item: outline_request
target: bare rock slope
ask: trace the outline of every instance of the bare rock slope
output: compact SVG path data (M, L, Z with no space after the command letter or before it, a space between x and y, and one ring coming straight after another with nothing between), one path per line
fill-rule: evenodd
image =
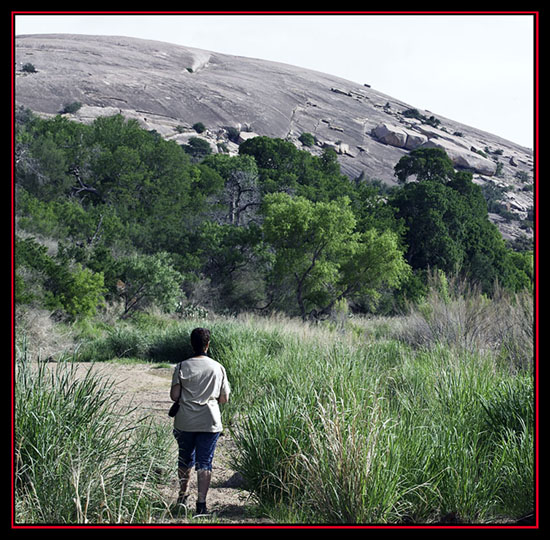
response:
M73 115L75 119L86 122L99 116L118 113L138 120L143 127L157 130L163 137L185 143L192 136L199 136L209 141L214 151L238 152L238 143L256 135L284 138L314 153L320 153L323 147L333 147L338 153L342 171L353 179L361 174L390 183L395 182L393 168L402 155L418 147L440 147L445 149L457 167L472 170L475 181L481 184L491 182L504 189L504 205L520 220L525 219L533 205L533 192L525 187L533 183L533 155L531 150L498 137L424 110L410 116L415 107L377 91L367 84L362 85L326 74L285 64L222 54L160 42L123 37L68 35L25 35L16 38L16 103L41 114L58 114L69 104L77 102L83 105ZM299 140L301 133L311 133L317 141L313 147L303 147ZM199 121L207 129L199 135L191 127Z

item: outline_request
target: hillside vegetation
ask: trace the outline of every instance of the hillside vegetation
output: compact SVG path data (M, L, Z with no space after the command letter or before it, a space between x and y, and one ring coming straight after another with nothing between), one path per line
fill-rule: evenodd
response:
M327 150L318 158L280 139L257 137L240 144L239 155L209 154L196 145L177 145L119 115L101 118L88 125L74 123L61 116L45 120L18 109L16 128L16 190L15 291L17 332L16 385L16 515L18 522L163 522L170 510L158 489L170 473L167 440L154 425L139 423L139 429L121 424L109 387L91 377L78 384L72 379L68 359L94 362L121 359L174 364L188 354L190 329L203 324L213 330L212 356L225 365L234 392L231 402L223 408L224 421L237 446L233 463L262 514L282 523L509 523L534 512L533 253L510 250L488 217L486 200L468 172L455 170L445 152L437 148L415 150L395 164L399 185L391 190L363 178L351 181L341 173L333 151ZM30 376L36 359L59 361L60 370L52 377L44 370ZM41 333L35 322L40 313L50 326Z
M360 178L353 182L341 174L334 151L328 149L318 158L284 140L257 137L241 144L238 156L197 152L197 148L169 142L120 115L98 119L88 126L59 117L46 121L19 110L16 139L16 303L40 305L72 319L93 315L102 303L122 300L124 318L153 304L171 313L198 306L218 312L279 311L317 321L342 308L361 313L394 313L425 295L428 270L463 275L490 295L495 284L513 292L533 287L533 253L511 251L488 218L486 200L468 172L455 170L443 150L435 148L415 150L396 163L396 175L402 184L390 191Z

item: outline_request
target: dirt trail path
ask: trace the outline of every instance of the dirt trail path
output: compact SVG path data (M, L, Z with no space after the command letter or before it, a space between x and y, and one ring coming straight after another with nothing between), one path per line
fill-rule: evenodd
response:
M169 393L173 368L158 367L153 364L138 364L124 365L111 363L91 364L82 363L77 367L83 374L90 368L99 373L106 378L113 381L118 391L123 392L122 405L129 405L134 408L137 417L149 415L171 434L173 421L167 414L171 402ZM219 439L214 459L212 483L208 495L208 509L216 514L208 523L225 524L258 524L262 522L250 516L246 511L250 504L248 492L244 490L238 473L230 468L230 454L235 451L235 444L226 430ZM176 464L174 461L174 472L173 479L163 492L166 507L173 509L177 494L177 483ZM199 518L195 519L190 516L178 515L167 512L165 523L173 524L182 523L196 523ZM196 489L196 478L193 473L192 478L190 504L194 508ZM174 459L177 459L177 446L174 439Z

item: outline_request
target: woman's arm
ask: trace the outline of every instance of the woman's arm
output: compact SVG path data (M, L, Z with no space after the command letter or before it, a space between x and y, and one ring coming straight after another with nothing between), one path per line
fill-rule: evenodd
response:
M178 401L181 393L181 386L178 382L178 384L172 385L171 388L170 393L170 397L174 402Z

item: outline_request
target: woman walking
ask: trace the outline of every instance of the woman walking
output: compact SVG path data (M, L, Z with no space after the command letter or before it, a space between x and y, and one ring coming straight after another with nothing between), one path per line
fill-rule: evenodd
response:
M212 475L212 462L218 438L222 430L221 415L219 405L227 402L230 392L230 388L224 367L206 355L210 344L210 330L203 328L195 328L191 334L191 343L195 355L183 361L176 366L173 376L170 396L173 401L179 403L179 408L174 418L174 434L179 446L178 465L179 493L177 503L186 507L189 494L189 482L193 466L195 466L197 477L197 491L196 514L207 514L206 499Z

